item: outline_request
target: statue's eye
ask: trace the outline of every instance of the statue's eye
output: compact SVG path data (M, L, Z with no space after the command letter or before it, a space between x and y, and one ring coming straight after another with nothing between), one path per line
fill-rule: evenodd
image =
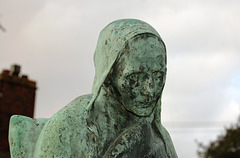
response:
M153 75L158 78L162 77L162 72L160 71L155 71L154 73L153 71Z
M130 85L132 85L138 81L138 75L134 74L133 74L129 76L128 79Z
M137 80L139 76L138 74L131 74L129 77L130 80Z
M140 75L142 74L140 73L132 73L126 76L126 80L128 81L129 85L134 85L138 83Z
M128 74L126 77L126 79L130 79L133 80L138 79L139 73L130 73L132 74Z

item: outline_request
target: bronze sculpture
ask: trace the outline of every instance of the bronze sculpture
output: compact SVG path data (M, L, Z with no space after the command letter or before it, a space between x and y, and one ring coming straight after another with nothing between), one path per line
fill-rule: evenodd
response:
M25 146L35 146L31 150L24 153L27 158L30 155L35 158L50 157L71 157L75 158L90 157L103 157L107 158L118 157L143 157L176 158L177 156L169 134L162 125L160 116L161 108L161 97L166 75L166 50L165 45L157 32L148 24L142 21L133 19L115 20L101 31L94 57L94 62L96 71L92 90L92 94L81 96L77 98L46 121L42 121L40 130L31 135L38 138ZM14 143L18 139L23 137L15 138L19 133L17 129L22 128L21 120L27 120L23 117L15 116L11 119L10 126L10 143L12 156L19 154L21 145ZM29 120L29 124L37 124L33 120Z

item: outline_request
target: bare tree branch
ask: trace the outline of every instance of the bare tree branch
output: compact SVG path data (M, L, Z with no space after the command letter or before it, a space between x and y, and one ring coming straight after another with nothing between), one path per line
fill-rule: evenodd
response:
M0 22L0 30L3 30L1 31L6 32L6 30L1 24Z

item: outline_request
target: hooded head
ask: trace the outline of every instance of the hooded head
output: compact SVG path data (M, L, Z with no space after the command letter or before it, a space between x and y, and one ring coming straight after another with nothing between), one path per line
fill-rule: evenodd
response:
M146 23L142 21L134 19L125 19L112 22L101 31L98 41L94 56L95 72L95 76L93 85L92 90L92 98L88 106L89 111L92 107L95 100L98 96L101 88L104 83L109 79L109 76L113 76L114 80L113 83L117 93L122 97L119 98L126 109L131 112L139 116L146 116L150 115L155 107L156 103L157 103L158 110L160 113L161 101L160 103L161 93L165 82L166 66L166 51L165 46L160 36L153 27ZM145 93L139 90L139 94L147 96L149 102L152 101L151 105L138 105L130 107L128 104L137 104L142 102L146 102L143 97L140 98L132 95L132 96L123 93L116 84L119 77L116 73L119 68L123 67L124 59L133 58L131 54L136 50L135 56L142 53L142 56L138 59L152 56L157 59L151 64L154 66L147 66L143 71L152 73L147 74L151 76L153 75L161 77L161 86L156 88L160 89L158 95L150 96L152 94ZM134 68L134 64L142 63L135 60L133 66L132 64L130 69ZM140 85L136 85L135 91L142 86ZM141 64L135 66L141 69ZM132 92L131 94L139 95L138 93ZM149 53L154 49L155 53ZM134 102L126 102L130 100ZM148 62L152 62L149 59ZM153 68L150 70L146 69ZM149 78L150 80L154 78Z
M142 21L134 19L124 19L122 20L118 20L111 23L102 30L100 34L94 56L95 72L95 76L92 91L92 97L87 108L87 112L90 112L93 106L95 101L99 95L101 90L105 88L107 83L108 84L113 87L113 92L116 93L116 98L124 106L126 110L140 117L146 117L153 114L153 125L158 129L162 139L163 139L169 157L177 157L175 150L170 137L167 131L161 124L161 95L165 83L166 71L166 50L165 45L160 36L154 28L148 24ZM150 91L141 91L141 87L144 90L144 86L139 85L135 82L131 82L132 78L139 82L141 77L143 82L146 81L150 83L154 78L149 76L155 76L155 80L158 76L161 80L154 82L160 84L155 89L155 93L149 93ZM149 66L145 61L145 56L146 58L156 57L152 63L156 63ZM139 69L141 74L136 80L135 75L129 75L126 73L133 74L139 74L135 71L136 65ZM149 104L141 104L141 102L149 102ZM146 98L142 97L138 98L139 95L143 96L146 95ZM128 81L127 77L131 78ZM151 54L152 50L155 52ZM146 64L141 68L140 66ZM135 103L140 103L141 105L139 105ZM151 63L151 60L147 61ZM146 73L148 75L142 75ZM123 80L126 83L122 83ZM145 89L149 90L149 87ZM159 63L157 62L159 58Z

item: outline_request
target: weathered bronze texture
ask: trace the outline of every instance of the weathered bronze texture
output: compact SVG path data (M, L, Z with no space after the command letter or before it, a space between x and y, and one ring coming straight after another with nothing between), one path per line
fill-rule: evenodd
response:
M65 107L59 111L48 120L34 120L21 116L13 116L10 123L10 141L12 158L19 157L23 157L46 158L44 157L79 158L89 157L96 158L111 158L115 157L134 158L152 157L161 158L176 158L177 156L172 142L168 133L161 123L161 98L166 76L166 50L165 45L157 32L148 24L142 21L133 19L125 19L112 22L101 31L96 49L94 54L95 74L94 82L91 94L78 97ZM32 138L30 142L26 142L27 135ZM28 150L29 146L33 147Z

